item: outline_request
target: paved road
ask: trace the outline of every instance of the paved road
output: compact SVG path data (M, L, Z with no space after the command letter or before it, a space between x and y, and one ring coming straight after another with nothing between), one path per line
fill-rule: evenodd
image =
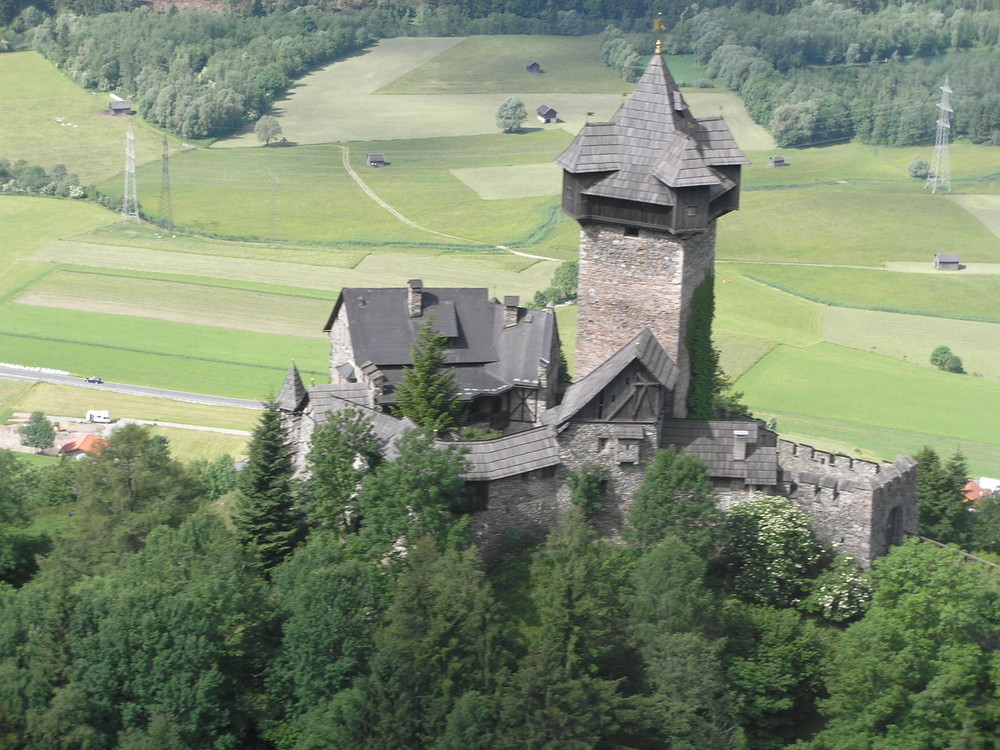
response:
M79 377L51 372L41 372L34 370L5 366L0 366L0 379L17 380L32 382L43 382L98 390L116 393L174 400L201 404L253 409L260 409L262 405L261 401L177 391L110 382L99 384L89 384Z

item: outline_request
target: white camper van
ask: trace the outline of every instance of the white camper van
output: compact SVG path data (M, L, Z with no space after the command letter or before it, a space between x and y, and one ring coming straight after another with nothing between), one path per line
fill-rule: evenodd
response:
M86 420L91 423L111 423L111 420L109 412L105 410L89 410L86 416Z

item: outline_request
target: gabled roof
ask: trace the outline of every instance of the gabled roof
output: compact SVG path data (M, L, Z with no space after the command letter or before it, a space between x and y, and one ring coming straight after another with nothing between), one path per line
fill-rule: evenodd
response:
M645 329L617 352L582 379L569 386L560 405L544 414L543 419L546 424L560 425L570 420L593 399L633 362L640 362L660 384L669 390L674 388L678 375L677 367L649 329Z
M485 288L423 288L420 294L422 313L421 317L410 317L408 304L410 288L344 288L339 296L324 330L329 332L338 318L345 318L355 362L359 367L370 361L385 380L380 403L393 403L395 388L403 378L405 367L412 364L412 348L421 327L433 318L436 330L449 340L443 358L451 367L462 397L468 400L478 395L502 393L514 387L539 387L539 368L548 365L557 341L555 317L553 310L535 310L516 307L516 297L508 298L505 305L489 297ZM516 308L517 324L507 326L508 307Z
M367 390L363 384L348 384L337 386L313 386L309 388L307 402L310 415L317 427L324 425L332 415L350 408L363 413L371 422L373 431L378 441L381 453L390 460L396 456L395 443L402 434L418 426L408 418L397 418L383 412L368 408L361 399L366 398Z
M572 174L610 172L585 189L584 194L663 205L674 205L673 189L702 186L722 186L728 178L716 167L749 164L721 116L697 120L691 113L660 53L653 56L632 95L619 109L609 123L588 123L556 162Z
M92 455L101 455L108 444L106 440L91 434L78 438L70 439L60 447L59 452L65 454L78 451Z

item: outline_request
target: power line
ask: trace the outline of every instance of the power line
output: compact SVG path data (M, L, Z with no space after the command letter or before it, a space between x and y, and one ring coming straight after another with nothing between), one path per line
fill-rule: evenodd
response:
M929 187L932 193L936 193L939 187L951 193L950 169L948 147L950 132L950 117L953 112L949 102L949 97L953 92L949 85L948 77L946 76L944 85L940 87L943 96L937 106L939 111L934 153L931 165L925 185L925 189Z
M127 135L126 146L126 155L125 178L121 216L124 225L132 218L137 225L141 223L138 206L136 186L134 134L133 129L130 123Z
M169 150L167 137L163 136L162 171L160 201L159 210L161 219L167 227L173 227L172 204L170 189L169 158Z

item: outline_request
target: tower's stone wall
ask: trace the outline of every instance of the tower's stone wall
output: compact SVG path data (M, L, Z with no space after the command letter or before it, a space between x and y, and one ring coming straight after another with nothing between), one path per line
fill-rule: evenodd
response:
M693 293L703 280L712 273L714 262L715 226L714 221L705 231L683 237L653 230L598 223L583 223L581 231L578 308L578 326L575 379L579 380L606 360L645 328L649 328L680 369L674 397L674 417L686 417L686 398L690 369L684 338Z

